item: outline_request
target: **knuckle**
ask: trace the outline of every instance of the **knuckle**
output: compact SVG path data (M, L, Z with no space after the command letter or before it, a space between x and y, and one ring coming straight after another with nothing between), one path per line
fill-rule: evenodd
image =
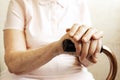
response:
M85 30L90 29L86 26L83 25L79 27L82 29Z
M78 24L73 24L72 29L76 29L80 26Z

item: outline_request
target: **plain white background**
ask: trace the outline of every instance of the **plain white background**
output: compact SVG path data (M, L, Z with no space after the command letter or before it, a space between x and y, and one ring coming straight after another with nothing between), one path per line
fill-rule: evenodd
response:
M117 56L118 61L120 61L120 57L119 58L120 46L120 7L119 3L120 5L120 0L88 0L88 6L91 14L91 18L93 25L93 27L97 27L96 28L101 30L104 31L103 45L104 44L108 46L114 51ZM7 9L9 1L10 0L0 0L0 7L1 5L0 10L0 71L4 69L5 68L4 63L4 54L3 37L3 32L2 30L4 26L5 18L6 20ZM98 59L98 63L97 64L90 67L89 68L89 69L94 75L96 79L97 80L105 80L105 78L108 73L109 67L108 69L109 65L107 58L103 55L101 54ZM119 80L120 78L120 70L119 70L116 80ZM120 62L119 63L118 65L120 66Z

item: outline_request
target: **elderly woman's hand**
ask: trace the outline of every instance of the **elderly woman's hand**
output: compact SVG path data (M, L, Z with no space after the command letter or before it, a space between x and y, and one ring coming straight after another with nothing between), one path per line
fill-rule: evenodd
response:
M84 25L79 26L78 24L74 24L71 29L68 29L67 31L70 37L73 38L74 44L75 42L76 54L78 56L80 56L80 60L81 62L86 58L92 62L96 63L96 56L99 52L100 54L101 46L102 48L101 40L102 36L103 38L103 32L101 31L99 31L91 27L88 27Z

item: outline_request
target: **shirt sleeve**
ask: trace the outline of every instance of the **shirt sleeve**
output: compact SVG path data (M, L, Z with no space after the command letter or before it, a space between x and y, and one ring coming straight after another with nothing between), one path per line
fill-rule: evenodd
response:
M11 0L9 4L7 15L7 16L4 29L2 30L9 29L15 29L23 31L24 29L24 22L25 24L24 20L25 22L24 13L24 7L22 6L24 6L22 1L24 0Z

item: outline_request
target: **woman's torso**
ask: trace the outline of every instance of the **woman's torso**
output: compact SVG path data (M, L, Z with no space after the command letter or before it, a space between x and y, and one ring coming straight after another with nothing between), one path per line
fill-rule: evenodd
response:
M56 2L53 0L22 0L21 2L23 1L24 5L25 24L24 31L25 29L26 40L28 48L32 49L35 48L39 48L52 42L59 40L65 33L66 29L71 27L74 23L83 24L85 23L89 25L90 24L88 20L88 23L87 20L84 20L85 15L84 14L81 7L84 7L82 0L68 0L70 1L63 0L59 0ZM62 54L55 57L50 61L38 69L35 70L27 74L19 76L21 79L19 80L26 80L32 78L33 78L33 80L36 78L40 80L84 80L90 80L90 78L93 79L91 74L89 73L85 67L77 66L73 65L75 61L75 57L70 55L64 54ZM88 77L85 77L86 76Z

